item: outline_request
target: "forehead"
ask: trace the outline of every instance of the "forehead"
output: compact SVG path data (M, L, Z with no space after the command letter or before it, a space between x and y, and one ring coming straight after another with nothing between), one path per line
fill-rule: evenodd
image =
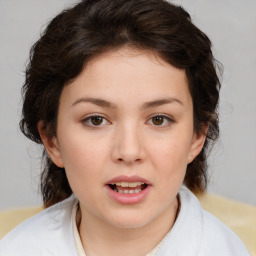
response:
M120 102L129 100L136 101L151 101L155 98L172 97L179 97L182 101L187 102L190 100L190 96L186 74L184 70L176 68L163 60L155 53L151 51L141 50L126 47L114 51L110 51L99 55L89 61L85 66L82 72L69 85L65 86L62 95L66 99L75 100L78 96L103 98L111 102L120 101Z
M120 48L114 49L97 55L87 62L84 69L85 72L91 70L107 73L108 72L110 73L113 68L117 71L119 66L124 71L125 67L128 72L132 71L134 75L138 74L142 71L149 71L150 69L155 71L154 75L160 74L171 68L177 72L185 74L184 70L176 68L172 65L163 60L159 54L155 51L144 49L139 49L134 46L125 46ZM106 71L105 69L107 64L111 64ZM133 66L134 70L126 68ZM118 63L118 66L114 65ZM186 76L183 77L186 78Z

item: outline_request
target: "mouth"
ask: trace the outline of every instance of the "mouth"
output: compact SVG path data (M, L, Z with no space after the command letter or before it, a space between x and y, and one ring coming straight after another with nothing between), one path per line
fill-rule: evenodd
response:
M120 194L138 194L148 187L149 184L141 182L126 182L124 181L120 182L114 182L106 185L114 191Z
M128 176L122 175L120 176L113 178L115 179L110 180L106 183L106 187L108 192L108 195L113 199L119 203L128 205L142 203L148 196L152 188L152 184L151 184L145 179L139 176Z

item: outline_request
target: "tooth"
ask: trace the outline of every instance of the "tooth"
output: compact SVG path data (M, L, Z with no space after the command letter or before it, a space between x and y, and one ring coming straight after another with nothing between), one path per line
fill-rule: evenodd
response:
M132 188L133 188L137 186L136 183L137 182L132 182L127 185Z
M120 186L123 187L128 187L128 182L121 182Z
M131 194L136 192L134 190L130 190L129 193Z
M129 190L124 190L124 194L128 194L129 192Z
M113 185L129 188L127 187L131 188L134 188L142 185L145 183L139 182L123 182L125 181L121 182L111 183L111 185Z
M130 187L136 187L141 185L142 184L144 183L138 182L132 182L127 185Z
M118 194L119 193L123 194L125 192L122 190L118 190Z
M141 189L137 189L136 188L135 193L137 193L141 192Z

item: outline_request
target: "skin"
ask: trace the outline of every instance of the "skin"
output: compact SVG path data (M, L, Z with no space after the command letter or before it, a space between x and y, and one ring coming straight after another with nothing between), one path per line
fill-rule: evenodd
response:
M204 134L194 134L193 123L193 106L185 72L165 62L151 52L144 51L127 48L122 48L112 52L108 52L94 58L87 64L81 74L63 89L60 99L56 137L48 138L43 128L43 122L39 122L38 128L47 151L52 160L57 166L65 168L71 188L79 200L81 221L79 231L86 255L121 255L145 255L158 244L174 224L177 210L177 195L184 178L187 165L201 152L205 138ZM133 204L123 204L118 202L111 197L106 188L106 182L120 175L130 176L137 175L147 180L151 185L149 193L141 202ZM93 123L92 115L102 117L99 122ZM103 100L109 103L102 106L102 101L95 101L95 99ZM153 117L161 115L160 121Z

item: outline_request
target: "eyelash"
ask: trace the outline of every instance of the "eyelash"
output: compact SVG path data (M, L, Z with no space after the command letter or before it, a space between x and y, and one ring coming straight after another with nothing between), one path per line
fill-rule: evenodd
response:
M105 121L106 122L109 124L111 124L104 116L97 114L93 114L95 115L92 115L85 117L82 121L83 124L89 127L93 127L92 128L96 127L100 127L104 125L106 124L104 124L96 125L92 123L92 118L96 118L97 117L102 118L103 122Z
M150 124L157 127L165 127L169 125L171 123L175 123L175 120L169 116L162 114L157 114L152 116L151 116L147 122L148 123L151 119L151 123ZM103 124L101 123L98 125L93 124L92 122L92 118L100 118L104 121L102 122L107 122L107 124L110 124L112 123L109 121L103 116L99 114L95 114L85 117L82 121L82 123L87 126L90 127L94 128L95 127L101 127L105 125L106 125L106 123ZM153 123L153 118L155 118L158 117L163 118L163 122L165 122L165 124L160 124L158 125ZM166 123L167 121L167 125Z
M161 114L158 114L151 116L149 120L151 120L151 124L157 127L166 127L171 123L175 123L175 120L168 115ZM162 124L158 125L154 124L152 120L154 119L152 118L156 118L157 117L163 118L163 119L165 123L164 125ZM149 122L148 120L147 122Z

